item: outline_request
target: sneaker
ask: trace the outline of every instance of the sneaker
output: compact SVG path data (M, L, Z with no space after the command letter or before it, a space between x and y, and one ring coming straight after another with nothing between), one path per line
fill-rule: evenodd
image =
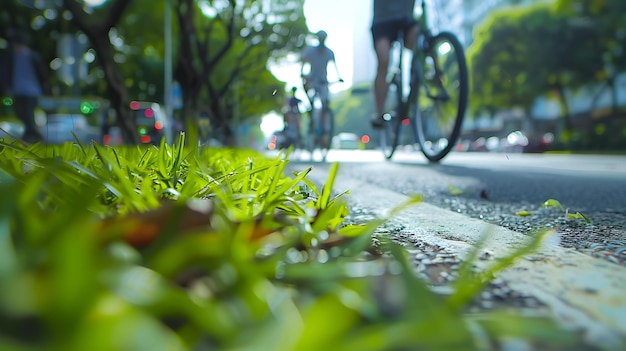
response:
M383 127L385 120L384 120L382 115L374 114L370 119L370 123L373 129L379 129Z

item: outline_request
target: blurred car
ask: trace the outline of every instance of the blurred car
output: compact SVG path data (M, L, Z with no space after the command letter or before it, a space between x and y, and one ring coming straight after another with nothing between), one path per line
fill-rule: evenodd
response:
M470 143L467 149L467 151L474 152L484 152L488 151L488 150L486 146L486 138L484 137L480 137Z
M457 152L464 152L468 151L471 143L470 141L471 140L463 139L459 141L456 146L455 149Z
M554 133L548 132L543 134L539 137L530 137L527 145L523 149L523 153L541 153L549 150L550 146L554 142L555 138Z
M359 149L359 138L357 134L351 133L347 133L343 132L338 134L332 138L331 143L331 148L336 149L355 150Z
M146 144L159 144L162 138L171 139L172 126L173 127L165 115L164 111L158 103L141 101L132 101L130 105L137 127L137 131L141 143Z
M283 131L277 131L271 135L268 142L267 147L268 150L275 150L282 149L288 147L287 143L287 139Z
M50 114L47 116L46 123L40 129L44 142L50 144L58 144L68 142L73 142L77 139L82 143L89 143L92 139L97 140L99 135L97 128L90 127L85 116L81 114Z
M6 120L8 121L0 121L0 137L4 137L9 136L9 137L18 138L22 136L24 132L24 127L23 123L16 121L12 121Z
M105 122L109 109L109 105L108 101L98 98L86 97L53 97L46 96L39 99L38 102L41 111L36 112L36 123L43 138L43 142L51 144L79 141L86 144L92 141L102 142L103 132L102 127Z

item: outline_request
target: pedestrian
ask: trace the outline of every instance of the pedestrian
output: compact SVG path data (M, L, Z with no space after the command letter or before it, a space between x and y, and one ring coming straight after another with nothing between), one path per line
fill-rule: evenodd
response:
M2 54L0 58L0 64L2 79L0 79L0 93L4 96L12 99L14 112L23 123L25 128L22 139L29 143L41 141L42 137L35 124L35 111L39 97L46 91L48 77L46 68L39 54L28 46L28 40L26 34L20 30L14 28L8 34L9 47Z

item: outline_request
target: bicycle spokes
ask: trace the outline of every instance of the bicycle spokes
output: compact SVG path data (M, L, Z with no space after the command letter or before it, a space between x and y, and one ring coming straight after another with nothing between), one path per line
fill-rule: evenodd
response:
M433 37L430 41L422 69L423 74L421 84L423 88L417 104L415 113L416 119L416 132L424 154L430 161L437 161L444 157L452 148L458 139L467 101L468 88L466 64L462 47L454 35L444 32Z

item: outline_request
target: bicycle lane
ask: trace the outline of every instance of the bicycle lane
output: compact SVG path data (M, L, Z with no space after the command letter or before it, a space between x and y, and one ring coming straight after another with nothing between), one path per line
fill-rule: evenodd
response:
M549 310L549 314L569 330L584 330L586 342L605 348L614 349L619 345L623 346L626 341L626 268L584 254L571 249L562 248L549 238L535 254L528 255L498 275L497 279L502 280L519 295L531 295ZM391 227L402 228L403 235L397 237L406 243L407 250L411 253L411 247L417 242L443 248L459 256L462 260L488 231L490 235L488 242L481 248L481 254L490 258L476 261L476 267L480 269L504 256L514 248L528 241L529 236L475 219L425 203L422 203L406 210L388 222ZM349 206L379 216L385 216L386 212L407 200L407 196L357 180L341 177L341 171L334 185L334 192L351 191L347 196ZM312 171L308 178L319 184L325 184L327 175L322 167Z

